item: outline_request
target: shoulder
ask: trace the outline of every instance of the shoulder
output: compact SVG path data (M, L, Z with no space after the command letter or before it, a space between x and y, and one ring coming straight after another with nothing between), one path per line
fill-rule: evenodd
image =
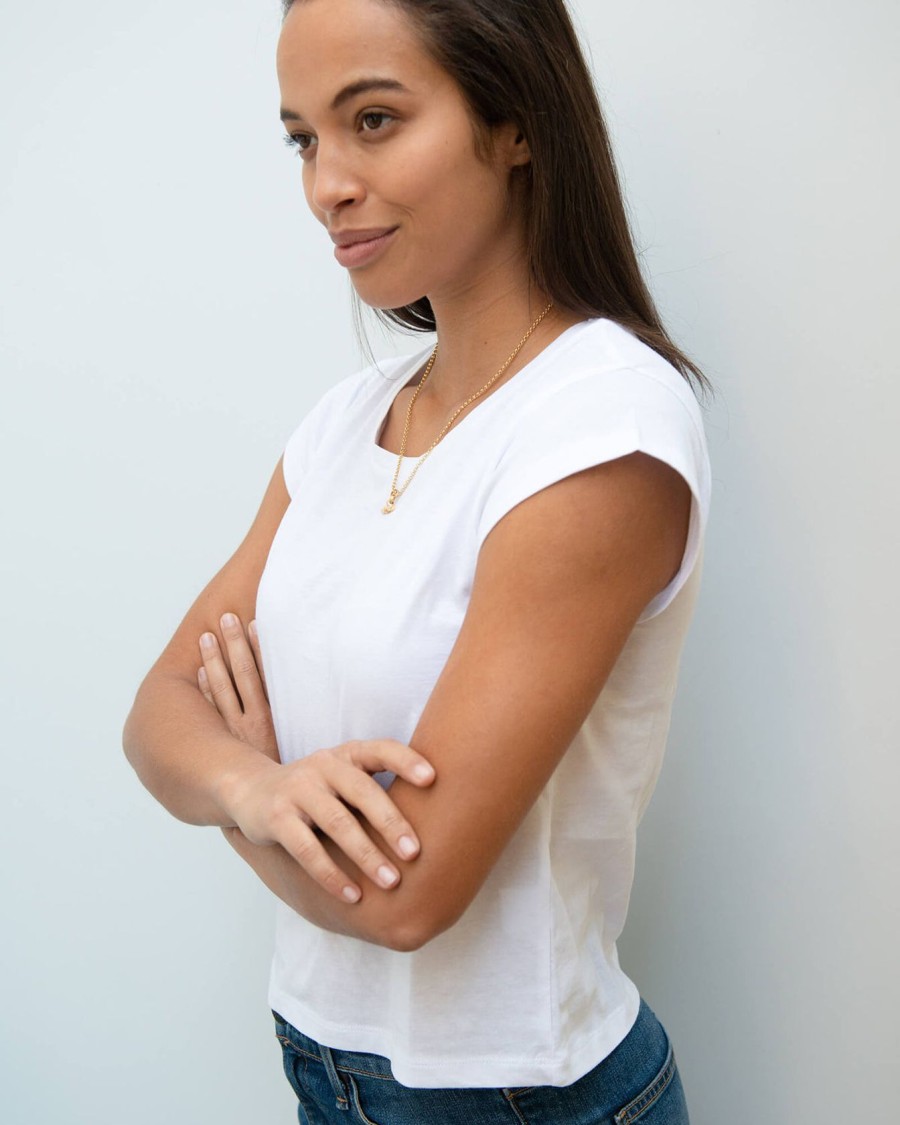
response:
M517 509L515 543L509 526L501 538L517 551L550 549L539 538L547 535L558 544L570 537L587 539L593 527L592 549L602 558L601 544L622 540L622 527L630 528L629 539L640 557L647 545L638 538L639 523L660 541L666 540L683 562L679 571L646 611L651 617L667 606L684 584L698 558L710 508L711 473L701 409L689 384L675 368L623 328L605 319L583 323L546 356L544 364L532 370L515 398L486 483L478 521L476 542L480 548L498 525ZM671 578L672 558L660 559ZM654 570L646 575L651 586L660 579Z
M583 418L582 425L595 427L604 421L608 429L620 422L622 407L633 409L637 417L646 412L670 413L674 424L680 422L702 431L702 409L689 383L668 361L618 323L605 317L584 322L559 339L559 349L550 354L546 364L521 397L520 408L522 414L539 415L554 404L575 409L579 405L605 407L607 412L601 416L592 408Z
M606 319L585 322L558 339L559 346L548 351L543 363L531 370L510 405L503 437L496 447L496 459L480 527L480 540L506 511L539 489L572 474L640 451L672 467L686 480L697 498L699 513L704 519L709 500L710 478L707 447L701 409L689 384L669 363L620 326Z

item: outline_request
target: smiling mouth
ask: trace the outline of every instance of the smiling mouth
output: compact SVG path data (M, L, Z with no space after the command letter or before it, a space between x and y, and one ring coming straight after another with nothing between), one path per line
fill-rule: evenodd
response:
M336 245L334 251L335 258L343 267L352 268L367 264L384 249L392 240L398 228L394 227L387 230L380 234L373 232L371 237L367 237L342 245Z

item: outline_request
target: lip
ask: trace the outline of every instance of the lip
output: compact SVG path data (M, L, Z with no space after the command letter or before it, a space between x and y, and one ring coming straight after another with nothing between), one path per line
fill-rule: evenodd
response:
M356 267L366 264L385 248L398 228L387 228L334 231L328 232L335 243L334 257L343 267Z

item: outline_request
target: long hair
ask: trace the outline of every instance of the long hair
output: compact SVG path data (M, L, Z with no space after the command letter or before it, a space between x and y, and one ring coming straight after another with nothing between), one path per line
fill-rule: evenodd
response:
M486 128L513 121L527 140L532 160L521 169L527 255L532 281L559 305L587 317L605 317L620 323L674 366L696 389L713 390L702 370L669 338L641 271L626 212L609 134L593 82L564 0L384 0L408 12L432 58L456 80L478 124ZM407 306L376 311L381 319L415 332L435 331L435 317L427 296ZM296 0L282 0L285 18Z

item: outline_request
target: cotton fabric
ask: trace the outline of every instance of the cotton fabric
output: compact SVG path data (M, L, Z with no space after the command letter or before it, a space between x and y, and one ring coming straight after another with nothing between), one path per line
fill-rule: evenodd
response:
M387 1059L376 1055L333 1050L308 1038L273 1011L276 1035L281 1045L285 1073L298 1099L298 1119L305 1125L371 1125L375 1122L398 1125L638 1125L690 1125L679 1069L665 1030L647 1004L642 1002L635 1024L615 1050L587 1074L567 1087L543 1086L519 1088L413 1089L396 1082Z
M622 1042L635 1022L641 1001L636 987L619 966L616 943L625 922L634 869L635 833L661 767L682 648L697 596L710 498L710 469L700 407L683 376L628 331L609 319L592 319L571 327L454 426L431 454L391 515L382 514L397 458L376 443L393 398L420 368L430 349L368 368L331 388L289 438L282 463L291 502L273 542L259 590L257 613L264 666L282 760L289 761L347 740L385 737L408 743L465 616L481 544L500 519L530 495L571 474L640 449L674 467L693 493L688 538L679 574L644 609L595 705L548 784L460 921L416 952L401 953L319 929L279 902L269 1004L302 1033L333 1048L387 1056L398 1081L411 1087L567 1085L586 1074ZM417 458L406 458L399 479L405 481Z

